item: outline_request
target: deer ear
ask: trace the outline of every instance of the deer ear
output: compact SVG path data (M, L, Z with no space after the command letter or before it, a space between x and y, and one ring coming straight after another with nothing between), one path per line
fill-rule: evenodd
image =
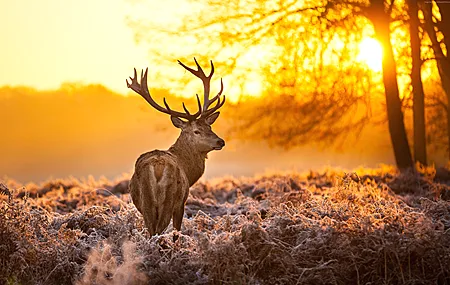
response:
M218 117L220 113L221 112L218 112L214 113L206 118L205 120L206 124L211 125L213 124Z
M183 129L186 125L188 123L184 121L177 117L173 116L171 116L171 120L174 126L178 128Z

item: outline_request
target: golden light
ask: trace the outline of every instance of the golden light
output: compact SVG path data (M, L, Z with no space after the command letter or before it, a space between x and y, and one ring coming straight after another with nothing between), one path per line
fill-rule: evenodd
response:
M357 60L364 63L371 69L376 72L381 71L382 67L382 49L381 45L377 40L373 38L367 37L360 42L359 47L359 52L357 56Z
M261 95L262 90L262 86L261 81L255 80L254 81L250 81L245 83L244 88L246 95L253 96L255 96L256 97Z

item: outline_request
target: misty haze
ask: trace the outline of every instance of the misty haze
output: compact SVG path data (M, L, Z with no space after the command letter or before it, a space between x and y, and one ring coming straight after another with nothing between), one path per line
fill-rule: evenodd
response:
M89 85L65 84L60 89L52 91L38 91L33 89L20 87L16 88L5 87L0 89L0 100L5 121L2 129L6 139L1 141L0 154L2 158L0 169L2 175L23 183L44 181L48 179L72 176L82 178L91 175L98 178L104 176L110 179L114 179L132 171L136 158L142 153L155 149L167 149L175 140L179 131L172 127L169 118L155 112L142 99L135 95L124 96L114 93L99 85ZM339 167L348 170L362 166L374 167L380 164L392 164L394 160L390 148L385 126L379 127L377 132L368 131L355 135L349 134L348 141L339 140L321 145L316 143L289 149L269 145L263 142L236 139L226 133L232 122L226 116L239 106L224 106L223 116L216 126L217 132L223 136L228 143L221 152L212 152L208 160L204 179L230 175L240 177L280 170L305 172L311 169L323 169L329 167ZM155 95L159 97L168 96L167 91L156 90ZM177 102L178 98L171 96L168 102ZM436 157L437 164L443 164L445 160Z

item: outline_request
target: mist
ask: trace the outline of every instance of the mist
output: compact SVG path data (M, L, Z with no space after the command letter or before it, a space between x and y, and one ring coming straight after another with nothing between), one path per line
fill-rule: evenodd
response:
M177 138L179 131L171 125L169 117L152 109L143 99L135 95L124 96L113 92L100 85L91 85L63 84L59 90L44 91L23 87L0 87L0 110L4 118L0 126L3 134L0 144L0 177L12 179L22 183L39 182L56 178L63 178L71 176L79 178L91 176L95 178L104 177L111 179L130 175L133 171L135 162L140 154L155 149L167 149ZM262 141L238 140L226 132L232 127L228 116L232 110L226 105L213 130L227 141L226 147L220 151L214 151L209 154L203 179L227 176L251 176L273 171L307 171L311 169L317 170L332 167L351 169L362 166L374 167L380 164L393 164L394 160L385 126L381 126L379 130L368 129L359 134L357 138L350 138L342 144L334 145L312 144L289 149L273 147ZM163 90L152 90L153 96L159 100L164 95L171 103L180 100Z

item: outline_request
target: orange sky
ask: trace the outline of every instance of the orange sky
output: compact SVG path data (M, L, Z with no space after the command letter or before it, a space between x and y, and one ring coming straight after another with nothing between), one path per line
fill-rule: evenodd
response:
M136 43L134 32L129 23L133 20L149 22L162 27L175 26L190 12L193 4L186 0L147 1L143 0L70 0L66 1L54 0L24 0L12 1L0 0L0 25L7 28L0 29L0 36L3 40L0 56L0 86L8 85L13 86L21 85L30 86L41 90L56 89L64 82L88 83L99 83L121 94L126 94L130 92L125 83L125 79L131 75L134 67L138 69L149 67L149 89L160 87L171 87L168 76L175 74L174 78L182 78L186 72L176 64L176 58L164 67L151 62L147 43L140 45ZM247 82L253 93L259 93L261 89L258 77ZM235 87L228 85L228 98L233 99L239 92ZM171 40L171 48L178 48L180 45ZM196 93L182 94L178 88L175 93L186 96L190 96ZM200 61L209 61L196 54ZM224 77L225 84L233 80ZM165 50L161 50L163 57ZM185 62L189 65L194 62ZM199 87L196 81L195 86Z
M138 47L135 43L132 29L128 27L126 22L127 16L134 15L138 16L144 13L147 17L158 18L164 21L171 14L167 7L173 7L173 0L160 4L156 1L150 1L144 5L143 1L129 0L69 0L65 1L55 0L16 0L12 1L0 0L0 36L2 40L0 58L0 85L24 85L31 86L41 89L54 89L59 87L62 82L100 83L120 93L128 92L125 83L125 79L135 66L139 68L149 65L146 47Z
M142 0L70 0L66 1L54 0L18 0L12 1L0 0L0 36L2 43L0 57L0 85L24 85L42 89L56 89L64 82L99 83L123 95L129 92L125 84L125 79L132 74L133 67L141 68L150 67L149 79L151 88L160 87L157 83L163 84L164 74L176 72L177 78L183 75L184 70L179 69L174 58L173 69L152 66L148 52L148 42L138 46L134 38L133 30L127 23L131 20L142 20L161 26L177 25L192 8L192 4L185 0L148 1ZM259 77L249 75L244 88L249 95L260 94L261 84ZM366 49L374 45L366 44L359 60L366 60L372 69L377 60L373 52ZM236 86L228 85L227 93L232 101L240 92ZM234 79L224 78L225 86ZM167 47L172 49L179 45L172 41L173 46ZM249 58L248 62L254 62L255 58ZM252 55L259 54L255 50Z

